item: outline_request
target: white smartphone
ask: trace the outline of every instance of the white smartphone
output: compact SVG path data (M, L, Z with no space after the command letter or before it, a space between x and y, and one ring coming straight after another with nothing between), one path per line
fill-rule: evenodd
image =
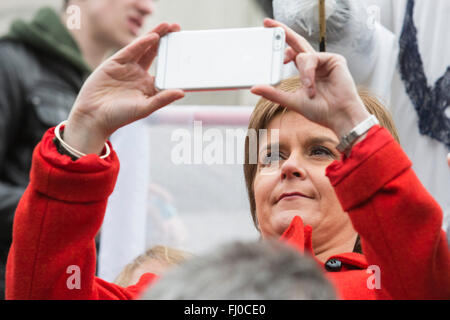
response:
M186 91L192 91L249 88L255 85L262 84L277 85L282 79L285 44L285 31L281 28L258 28L247 28L175 32L167 35L160 40L156 73L155 85L159 90L170 89L182 89Z

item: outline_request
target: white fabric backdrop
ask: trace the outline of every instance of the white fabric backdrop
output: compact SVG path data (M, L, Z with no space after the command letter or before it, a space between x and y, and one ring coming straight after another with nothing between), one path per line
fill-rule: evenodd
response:
M394 119L399 130L402 146L412 161L414 170L426 188L440 204L444 211L444 229L450 234L450 171L446 162L446 155L450 152L444 144L420 134L419 130L417 113L406 92L405 87L397 68L393 76L390 104ZM437 79L441 77L450 65L450 37L448 33L450 14L450 0L415 0L414 21L418 31L418 44L429 86L433 86ZM397 38L397 44L402 30L407 0L365 0L368 5L378 5L381 10L381 21Z

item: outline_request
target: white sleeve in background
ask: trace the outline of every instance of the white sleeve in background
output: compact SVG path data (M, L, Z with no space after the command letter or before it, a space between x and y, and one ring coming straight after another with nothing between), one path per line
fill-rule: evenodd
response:
M398 43L395 35L383 26L378 23L374 24L375 31L373 41L374 41L373 50L375 50L373 67L367 79L356 84L361 85L366 87L382 101L386 105L390 105L391 101L391 91L392 81L396 68L396 63L398 52ZM364 65L353 66L353 61L349 59L348 63L351 69L360 68L364 68Z
M391 32L395 32L394 19L394 14L395 8L398 4L404 0L397 0L393 2L392 0L362 0L370 12L374 14L377 9L379 12L379 23Z

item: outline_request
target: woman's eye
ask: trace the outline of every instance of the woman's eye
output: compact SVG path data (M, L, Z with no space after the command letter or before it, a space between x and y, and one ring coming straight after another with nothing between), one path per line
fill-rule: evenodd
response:
M331 152L328 148L321 146L315 146L311 148L310 154L311 156L322 157L330 157L335 158L335 156L332 151Z
M275 153L269 152L264 156L262 157L261 162L262 165L270 165L274 162L275 162L279 161L281 157L279 153Z

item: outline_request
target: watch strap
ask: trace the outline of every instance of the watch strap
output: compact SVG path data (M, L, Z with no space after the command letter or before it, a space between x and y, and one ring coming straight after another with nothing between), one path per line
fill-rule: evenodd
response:
M379 124L378 120L373 114L371 116L352 129L348 134L343 137L337 147L337 150L342 153L346 153L352 147L356 140L357 140L366 133L374 126Z

